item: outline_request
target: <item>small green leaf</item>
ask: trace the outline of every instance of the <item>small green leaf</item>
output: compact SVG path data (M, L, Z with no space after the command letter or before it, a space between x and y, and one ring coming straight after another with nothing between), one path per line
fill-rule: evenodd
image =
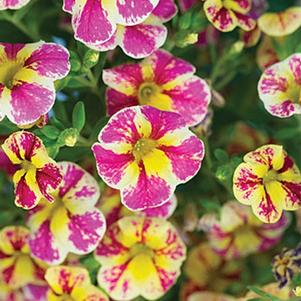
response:
M53 139L55 139L59 136L60 132L55 126L47 125L40 129L40 130L47 138L55 140Z
M85 124L86 118L85 111L85 107L84 103L80 101L81 102L77 102L73 110L72 117L72 123L73 127L77 129L80 132L83 128Z

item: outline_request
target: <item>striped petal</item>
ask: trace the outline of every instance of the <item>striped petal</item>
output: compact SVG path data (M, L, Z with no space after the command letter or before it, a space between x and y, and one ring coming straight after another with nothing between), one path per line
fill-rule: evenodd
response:
M261 30L262 31L269 36L278 37L285 36L291 34L297 30L301 25L301 7L291 7L286 10L281 12L275 13L269 12L262 15L258 20L258 25Z
M122 36L120 40L120 46L127 55L136 59L143 58L150 55L164 44L167 36L167 31L166 27L157 22L141 24L133 26L126 26L123 31Z
M178 10L176 5L174 2L174 0L160 0L158 5L156 7L152 12L152 15L156 17L161 21L163 22L167 22L169 21L177 14Z

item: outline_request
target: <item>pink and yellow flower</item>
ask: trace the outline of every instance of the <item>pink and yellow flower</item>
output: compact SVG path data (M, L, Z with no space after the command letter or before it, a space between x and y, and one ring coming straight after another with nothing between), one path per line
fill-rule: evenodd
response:
M127 55L136 58L146 57L164 44L167 34L167 30L163 23L169 21L177 12L177 8L173 0L127 0L123 1L119 0L110 1L100 0L102 1L86 0L64 0L64 10L72 15L72 25L75 32L75 38L93 49L100 51L105 51L114 49L119 45Z
M0 235L0 282L3 286L1 290L10 293L16 290L24 287L30 284L37 284L35 285L43 284L44 269L45 267L39 262L31 258L29 246L28 244L29 232L25 227L19 226L8 226L1 230Z
M109 226L117 221L121 218L126 216L135 215L145 216L152 217L157 217L167 219L173 214L176 208L177 204L177 200L175 195L172 196L170 200L161 206L154 208L145 209L141 211L131 211L124 206L121 202L121 197L119 191L111 188L107 186L99 202L98 206L97 206L104 215L105 216L107 225Z
M80 301L108 301L108 297L100 290L96 287L92 285L90 279L88 271L85 269L80 267L58 266L56 267L52 267L47 269L45 276L45 278L50 287L48 291L47 298L48 301L63 301L67 300Z
M43 115L49 112L55 101L55 92L54 81L62 78L66 76L70 68L68 51L62 46L52 43L39 42L30 44L16 44L0 43L0 98L1 102L0 111L0 120L7 116L10 121L18 125L27 125L35 122Z
M292 159L284 150L282 146L269 144L261 147L256 150L249 153L244 156L244 161L236 168L233 179L233 189L235 197L240 203L251 206L254 214L265 223L276 223L281 217L283 210L296 210L301 207L301 175L298 168Z
M195 67L189 63L173 56L169 53L163 50L159 50L139 64L127 64L104 70L103 75L103 80L109 87L106 93L107 109L109 116L126 107L137 105L149 105L165 111L172 111L180 114L190 126L200 123L204 118L208 111L208 106L211 99L210 89L207 83L202 79L194 75L196 71Z
M297 30L301 25L301 7L291 7L284 11L280 12L268 12L262 15L258 20L258 25L261 31L268 35L268 36L279 37L285 36L291 34Z
M234 201L229 201L222 208L220 218L217 218L215 223L213 223L208 231L209 242L213 249L221 256L226 259L230 259L244 257L250 254L266 251L279 242L288 224L288 218L284 215L275 225L265 224L254 215L249 207L240 204Z
M248 15L250 11L252 6L252 0L226 0L228 1L220 0L205 0L204 6L204 10L207 17L210 22L219 30L224 32L228 32L233 30L237 25L245 31L249 31L255 28L257 22Z
M38 204L41 198L45 198L48 202L53 202L53 197L49 194L56 189L62 180L62 176L56 163L49 157L46 149L41 140L32 133L24 131L20 131L12 134L6 139L2 145L3 150L9 159L17 169L13 176L13 181L15 185L15 204L19 207L26 209L32 209Z
M48 289L47 285L31 285L31 284L19 289L12 289L5 285L1 283L0 284L0 300L3 301L47 301L46 296Z
M164 204L170 199L178 184L187 182L199 171L204 154L204 145L188 128L179 114L159 110L149 106L136 106L123 109L114 115L99 134L99 143L95 143L92 148L96 161L99 175L110 187L121 190L121 201L125 206L134 211L157 207Z
M225 290L235 279L239 279L241 271L241 263L238 261L226 261L218 254L211 247L208 242L204 242L196 246L188 253L188 257L186 262L184 268L185 273L189 280L196 284L199 290L210 290L219 292Z
M104 238L99 245L95 253L96 259L100 262L101 266L98 275L98 284L107 291L111 298L119 300L132 300L140 295L147 300L154 300L164 295L175 282L180 273L180 267L185 258L186 249L178 234L172 225L165 220L156 218L136 217L124 217L109 228Z
M58 190L52 193L52 197L56 202L50 203L43 199L38 206L29 212L28 223L31 233L29 243L32 255L41 260L50 264L58 264L63 262L69 252L80 255L87 254L94 250L103 236L106 229L104 215L95 207L100 195L98 184L94 178L75 163L67 162L60 162L59 165L60 170L63 175L63 180Z
M263 73L258 84L258 90L260 99L262 100L267 111L273 115L282 118L289 117L295 114L301 114L301 54L293 54L293 55L284 60L269 67Z
M0 11L3 10L7 10L9 9L14 10L19 9L26 5L31 1L29 0L0 0Z

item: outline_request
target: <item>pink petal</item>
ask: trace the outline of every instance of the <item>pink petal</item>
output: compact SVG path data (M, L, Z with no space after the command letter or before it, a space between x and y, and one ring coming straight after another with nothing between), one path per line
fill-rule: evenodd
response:
M299 54L294 54L296 55L292 55L289 60L289 65L292 72L294 76L295 81L301 88L301 55Z
M103 43L110 39L114 33L116 29L116 24L111 22L108 18L108 13L104 9L100 1L98 0L85 0L85 3L81 9L76 11L75 12L72 19L72 23L75 31L75 38L84 43L91 44Z
M38 195L37 197L36 192L31 190L27 183L25 179L25 176L23 176L16 185L15 192L15 202L18 207L21 207L25 209L29 209L34 208L37 204L39 200Z
M177 13L178 11L177 7L174 2L174 0L160 0L159 4L156 7L152 13L152 15L157 17L163 22L167 22L173 18Z
M25 61L24 66L30 69L37 71L38 74L54 80L60 79L66 76L70 69L69 58L69 54L67 49L62 46L52 43L43 43L34 51L32 53L29 58Z
M63 6L63 10L69 13L72 13L74 5L75 5L75 1L77 0L64 0Z
M125 27L123 37L120 46L127 55L134 58L142 58L147 56L151 54L163 45L166 39L167 35L167 30L165 26L161 25L139 24L141 25L129 26Z

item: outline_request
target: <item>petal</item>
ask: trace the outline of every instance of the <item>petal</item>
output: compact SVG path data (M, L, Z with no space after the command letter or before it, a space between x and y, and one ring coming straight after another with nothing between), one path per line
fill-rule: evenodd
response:
M207 17L210 22L219 30L224 32L228 32L233 30L236 26L237 24L237 20L235 15L232 11L225 8L224 7L221 0L206 0L204 4L204 10Z
M78 165L74 163L70 162L60 162L59 164L60 170L63 175L63 179L59 189L59 197L63 200L65 205L71 213L84 213L89 209L93 208L99 199L100 193L99 187L97 181L87 172Z
M13 9L19 9L29 3L30 0L0 0L0 10Z
M187 133L187 139L183 141L180 145L174 146L161 146L160 148L165 154L171 162L173 175L177 175L176 176L179 182L185 182L189 180L194 177L201 167L201 163L204 157L205 149L202 141L195 136L191 134L189 138L189 133Z
M75 5L76 0L63 0L63 9L64 11L69 13L72 14L74 5Z
M52 163L49 163L38 169L36 173L36 180L38 184L40 190L43 195L47 200L52 201L53 201L53 197L48 193L52 192L57 189L60 184L62 180L62 175L57 165Z
M131 96L137 93L138 88L143 81L141 68L139 64L125 64L120 66L109 69L103 70L103 80L105 84L121 93L122 93L128 96Z
M181 84L176 86L170 90L164 92L172 99L172 111L179 113L185 120L189 126L192 126L202 122L208 112L208 106L210 102L211 98L211 94L210 89L206 82L198 77L194 76L189 79L185 81Z
M104 149L101 145L96 143L92 146L92 150L94 154L96 160L98 172L105 182L110 186L117 189L121 189L137 179L139 172L138 165L134 161L134 157L130 154L117 154L113 151Z
M36 232L32 233L29 242L30 247L32 255L37 258L47 263L52 265L59 264L64 260L68 252L63 245L59 244L55 239L50 229L50 223L47 219L40 227Z
M240 27L244 30L246 31L250 31L254 29L256 26L256 21L250 17L246 15L242 14L236 12L235 15L237 19L238 25Z
M72 297L76 299L76 300L87 301L107 301L109 300L107 296L99 289L94 286L91 285L91 286L75 290L77 291L72 294Z
M297 83L300 87L301 85L301 54L295 54L291 56L290 56L288 60L289 65L290 69L293 74L296 85Z
M84 43L90 44L94 44L103 43L110 39L114 33L116 29L116 24L111 22L108 18L108 13L103 7L101 2L97 0L85 0L83 1L76 1L73 10L73 14L72 23L75 33L75 38ZM89 25L93 24L93 26Z
M160 0L159 3L154 10L153 9L152 15L160 19L161 22L165 22L164 23L169 21L177 14L178 10L173 0Z
M267 35L276 37L289 35L298 29L301 25L301 7L291 7L286 10L278 13L274 13L270 12L263 14L258 20L258 25L261 30Z
M122 38L120 42L120 46L127 55L133 58L143 58L150 55L164 44L167 36L167 31L166 27L160 24L152 23L154 24L141 24L133 26L129 26L125 27Z
M175 195L173 195L170 200L169 200L164 204L160 206L155 208L151 208L145 209L142 211L139 213L148 217L155 217L167 219L173 214L177 206L177 200Z
M55 91L53 83L49 84L49 86L43 86L37 83L18 82L20 83L13 87L10 93L9 101L6 105L5 112L10 121L16 124L21 125L25 125L33 123L39 119L43 115L48 113L52 107L54 103L55 99Z
M42 43L37 49L32 52L29 58L25 62L23 67L34 70L41 76L44 76L51 79L56 80L60 79L66 76L70 69L69 57L69 53L67 49L63 46L52 43Z
M260 44L257 51L256 58L257 63L262 70L263 70L278 62L279 62L276 51L274 50L271 38L267 36L264 36L261 43Z
M156 84L160 86L167 85L163 87L164 89L173 88L176 84L180 84L183 81L191 77L196 71L194 66L186 61L173 56L173 55L166 51L162 50L158 50L149 57L145 59L141 65L142 65L144 76L144 80L151 80L153 79Z
M90 287L90 280L88 272L86 269L80 267L60 266L52 267L47 269L45 276L47 282L51 288L55 293L60 295L65 294L71 296L72 292L77 289Z
M87 254L93 251L97 246L99 242L102 238L105 232L106 228L106 224L105 219L103 215L99 210L95 209L80 215L74 215L70 216L70 220L68 225L70 233L69 238L68 238L72 246L71 252L81 255L82 254Z
M227 8L233 10L242 14L246 13L250 10L252 5L252 1L250 0L230 0L229 2L228 0L228 4Z
M48 287L45 285L34 285L30 284L23 288L25 298L28 298L24 300L29 300L42 301L47 300L46 298L47 290L48 292Z
M165 169L165 164L159 163L159 160L154 157L154 159L144 164L148 167L148 172L144 166L140 166L139 175L137 182L131 183L120 192L122 197L121 201L125 206L131 210L142 210L148 208L157 207L164 204L171 196L174 192L175 186L170 184L164 179L160 177L155 175L155 170ZM153 162L157 162L156 166L152 166L151 163L155 163Z
M134 106L138 105L138 101L137 97L133 96L128 96L113 89L109 88L106 91L106 98L107 114L110 116L114 115L114 114L123 109L127 107Z
M116 0L110 5L115 7L116 11L114 11L114 20L117 24L124 25L134 25L142 23L152 12L159 2L159 0Z

